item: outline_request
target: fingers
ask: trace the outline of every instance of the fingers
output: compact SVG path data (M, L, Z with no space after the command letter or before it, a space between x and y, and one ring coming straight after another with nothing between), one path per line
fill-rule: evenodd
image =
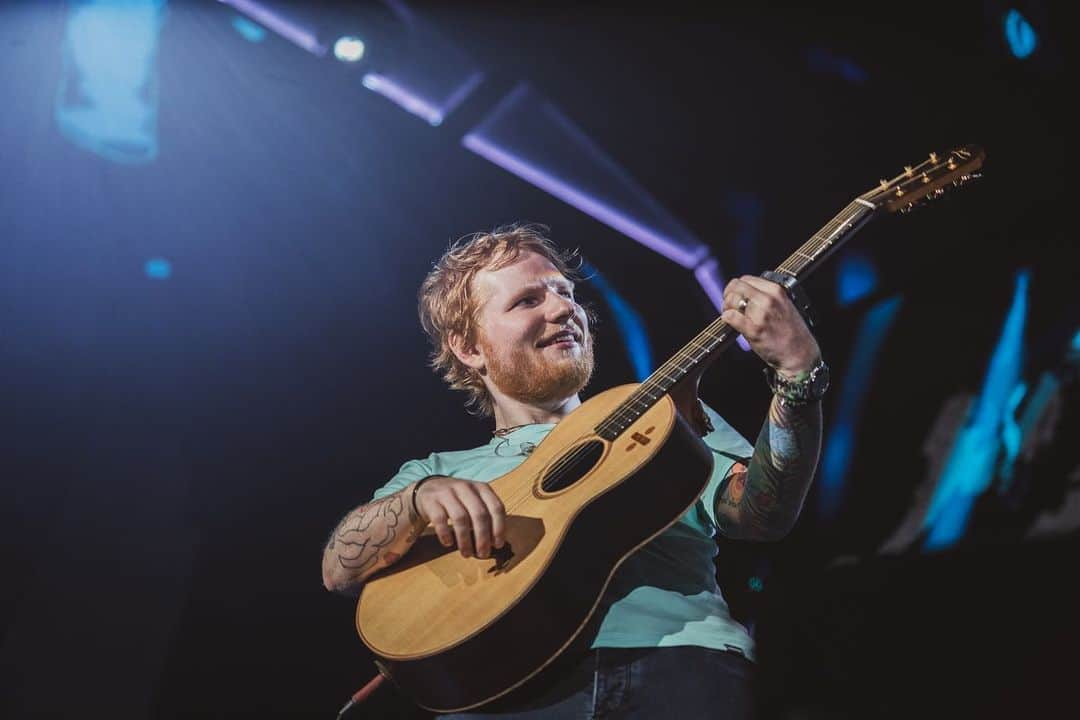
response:
M418 495L418 501L441 543L448 548L456 544L463 557L489 557L493 547L500 548L504 545L506 526L504 506L496 494L486 483L450 478L437 478L425 484Z
M477 487L480 496L487 507L492 521L492 542L495 548L502 548L505 543L506 519L505 509L500 499L488 485L484 484Z
M436 504L429 514L429 522L434 529L439 540L444 547L451 547L454 543L454 536L448 524L449 515L444 507L440 504Z
M752 315L759 319L773 310L776 303L782 303L787 300L786 291L776 283L753 276L746 275L733 279L725 286L723 296L723 311L734 310L746 315Z
M786 296L786 292L778 283L755 276L748 275L741 276L738 280L763 293L775 299L779 300Z
M444 501L448 511L454 541L463 557L471 557L476 553L473 539L473 531L469 508L463 503L460 497L451 491Z
M467 516L462 520L463 532L466 537L464 543L458 522L455 518L455 532L458 538L458 547L464 557L470 557L474 555L485 557L490 553L491 545L491 530L492 522L487 506L480 500L477 490L469 484L457 485L454 489L457 497L467 512Z

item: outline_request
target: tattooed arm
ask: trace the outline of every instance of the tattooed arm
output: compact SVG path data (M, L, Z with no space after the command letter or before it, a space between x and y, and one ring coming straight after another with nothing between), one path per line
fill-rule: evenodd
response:
M736 463L718 490L715 511L720 530L725 536L736 539L759 540L779 540L789 533L798 517L813 478L820 452L822 429L822 413L819 401L796 407L788 407L773 397L767 418L758 437L749 467Z
M323 584L328 590L356 596L365 578L396 562L414 543L428 523L413 510L411 498L413 483L398 492L357 508L348 514L332 532L324 550L322 565Z
M464 557L489 558L492 548L500 548L505 544L506 513L502 502L487 483L444 476L429 476L416 494L416 507L413 506L413 490L417 483L412 483L397 493L358 508L345 517L331 535L324 552L322 567L324 584L327 589L348 594L357 594L362 583L371 575L395 562L410 549L424 529L431 524L438 539L446 547L456 546Z
M811 483L819 457L822 431L822 413L819 401L792 407L773 397L766 420L760 433L748 468L737 465L722 484L716 496L715 511L722 532L732 538L765 540L781 539L794 526ZM764 362L789 379L804 379L821 357L819 346L783 288L778 284L754 276L742 276L729 282L724 291L722 318L744 336L754 351Z

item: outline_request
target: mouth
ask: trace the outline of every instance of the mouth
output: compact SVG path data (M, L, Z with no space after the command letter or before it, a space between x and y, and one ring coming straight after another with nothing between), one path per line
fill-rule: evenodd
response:
M568 347L581 342L581 335L575 331L569 329L565 329L542 340L537 345L537 347L559 346Z

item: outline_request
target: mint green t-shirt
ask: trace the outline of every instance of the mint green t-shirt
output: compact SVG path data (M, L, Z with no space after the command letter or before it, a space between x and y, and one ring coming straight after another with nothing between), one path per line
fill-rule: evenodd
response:
M712 475L699 501L677 522L626 559L616 572L606 590L600 608L608 607L592 647L652 647L692 645L718 649L739 649L748 659L753 657L753 642L745 628L731 617L716 581L714 560L717 555L714 501L719 485L735 461L720 452L747 458L752 452L752 445L710 408L705 407L715 429L702 439L714 451ZM430 475L443 475L486 483L514 469L524 460L532 446L539 445L555 424L526 425L479 447L463 451L435 452L426 458L407 461L388 483L374 493L375 500L398 491L417 480Z

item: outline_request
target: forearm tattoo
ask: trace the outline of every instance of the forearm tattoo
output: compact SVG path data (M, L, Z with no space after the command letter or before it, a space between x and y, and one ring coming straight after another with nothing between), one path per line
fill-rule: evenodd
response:
M413 509L410 501L400 492L358 508L347 515L330 535L325 550L350 577L349 585L359 582L376 570L392 564L411 546L420 533L423 523Z
M820 452L822 429L821 404L814 402L798 407L786 407L774 396L766 420L758 437L749 466L736 466L718 495L717 516L725 535L747 539L777 539L789 532L798 517L813 478Z

